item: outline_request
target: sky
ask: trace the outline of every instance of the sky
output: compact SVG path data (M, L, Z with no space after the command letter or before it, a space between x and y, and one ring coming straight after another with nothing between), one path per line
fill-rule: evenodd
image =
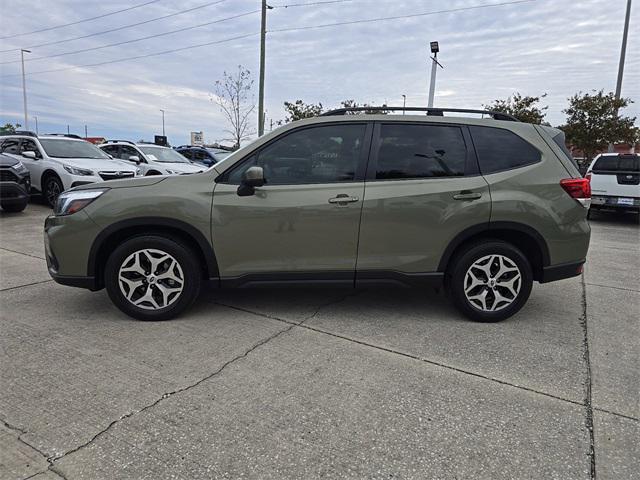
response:
M626 0L534 0L504 5L508 0L270 0L267 22L265 101L267 126L285 117L283 102L299 99L332 108L347 98L360 103L401 105L405 94L408 106L426 106L430 74L429 41L439 40L440 48L435 99L436 107L479 108L497 98L506 98L515 92L536 96L546 93L547 119L553 126L564 123L567 98L580 91L615 90ZM118 0L106 1L75 0L0 0L1 24L0 55L0 123L24 123L20 47L32 50L25 57L29 128L34 130L37 116L39 133L67 132L83 135L86 124L89 136L135 140L152 140L154 135L162 133L162 108L165 112L165 131L172 145L189 143L190 131L203 131L206 143L229 139L227 122L215 100L215 82L242 64L255 79L253 96L257 104L259 63L260 0ZM622 95L640 102L640 2L636 1L632 8ZM622 113L640 117L640 105L636 103ZM145 5L89 21L82 20L141 5ZM362 21L386 17L404 17L371 22ZM250 130L256 131L257 111ZM182 33L162 34L183 28ZM127 57L151 56L121 61ZM121 42L129 43L93 49Z

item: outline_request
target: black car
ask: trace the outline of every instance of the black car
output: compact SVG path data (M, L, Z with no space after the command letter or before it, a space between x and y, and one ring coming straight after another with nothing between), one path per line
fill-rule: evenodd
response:
M12 212L19 212L25 209L28 203L31 186L30 174L26 167L18 160L6 155L0 154L0 205L5 211Z
M218 163L232 153L232 152L226 150L196 146L183 145L175 148L178 152L193 162L209 167Z

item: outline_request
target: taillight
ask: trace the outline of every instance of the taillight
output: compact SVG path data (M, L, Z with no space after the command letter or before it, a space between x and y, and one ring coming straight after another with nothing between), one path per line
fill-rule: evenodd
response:
M590 178L569 178L560 180L560 184L565 191L573 198L580 202L584 206L588 208L590 205L591 193Z

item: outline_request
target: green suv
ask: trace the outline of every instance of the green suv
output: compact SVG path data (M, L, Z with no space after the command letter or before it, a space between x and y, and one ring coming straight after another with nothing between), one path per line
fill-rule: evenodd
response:
M468 110L490 118L461 117L458 110L383 107L384 111L404 110L402 115L372 113L369 106L366 113L353 109L336 110L318 117L294 122L264 136L204 172L187 176L156 176L77 187L61 194L53 214L45 222L46 256L50 274L58 283L96 290L106 287L111 300L125 313L141 320L162 320L176 316L194 302L205 282L213 288L276 284L285 285L332 284L356 287L392 282L421 288L443 285L460 311L477 321L499 321L516 313L527 302L534 280L543 283L581 274L591 232L586 218L590 199L590 188L567 153L562 132L549 127L522 123L502 113ZM454 110L459 116L443 115Z

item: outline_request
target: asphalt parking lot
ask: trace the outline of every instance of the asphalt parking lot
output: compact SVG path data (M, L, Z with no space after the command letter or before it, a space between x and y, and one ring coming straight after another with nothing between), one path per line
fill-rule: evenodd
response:
M465 320L437 293L397 289L346 291L308 289L215 291L203 296L195 308L174 322L148 323L131 320L113 307L104 291L94 293L57 285L50 280L43 258L42 226L49 209L33 203L21 214L0 214L0 479L256 478L263 479L306 478L502 478L619 479L640 477L640 229L635 217L595 214L590 255L584 276L535 287L528 304L517 317L498 324L478 324Z

